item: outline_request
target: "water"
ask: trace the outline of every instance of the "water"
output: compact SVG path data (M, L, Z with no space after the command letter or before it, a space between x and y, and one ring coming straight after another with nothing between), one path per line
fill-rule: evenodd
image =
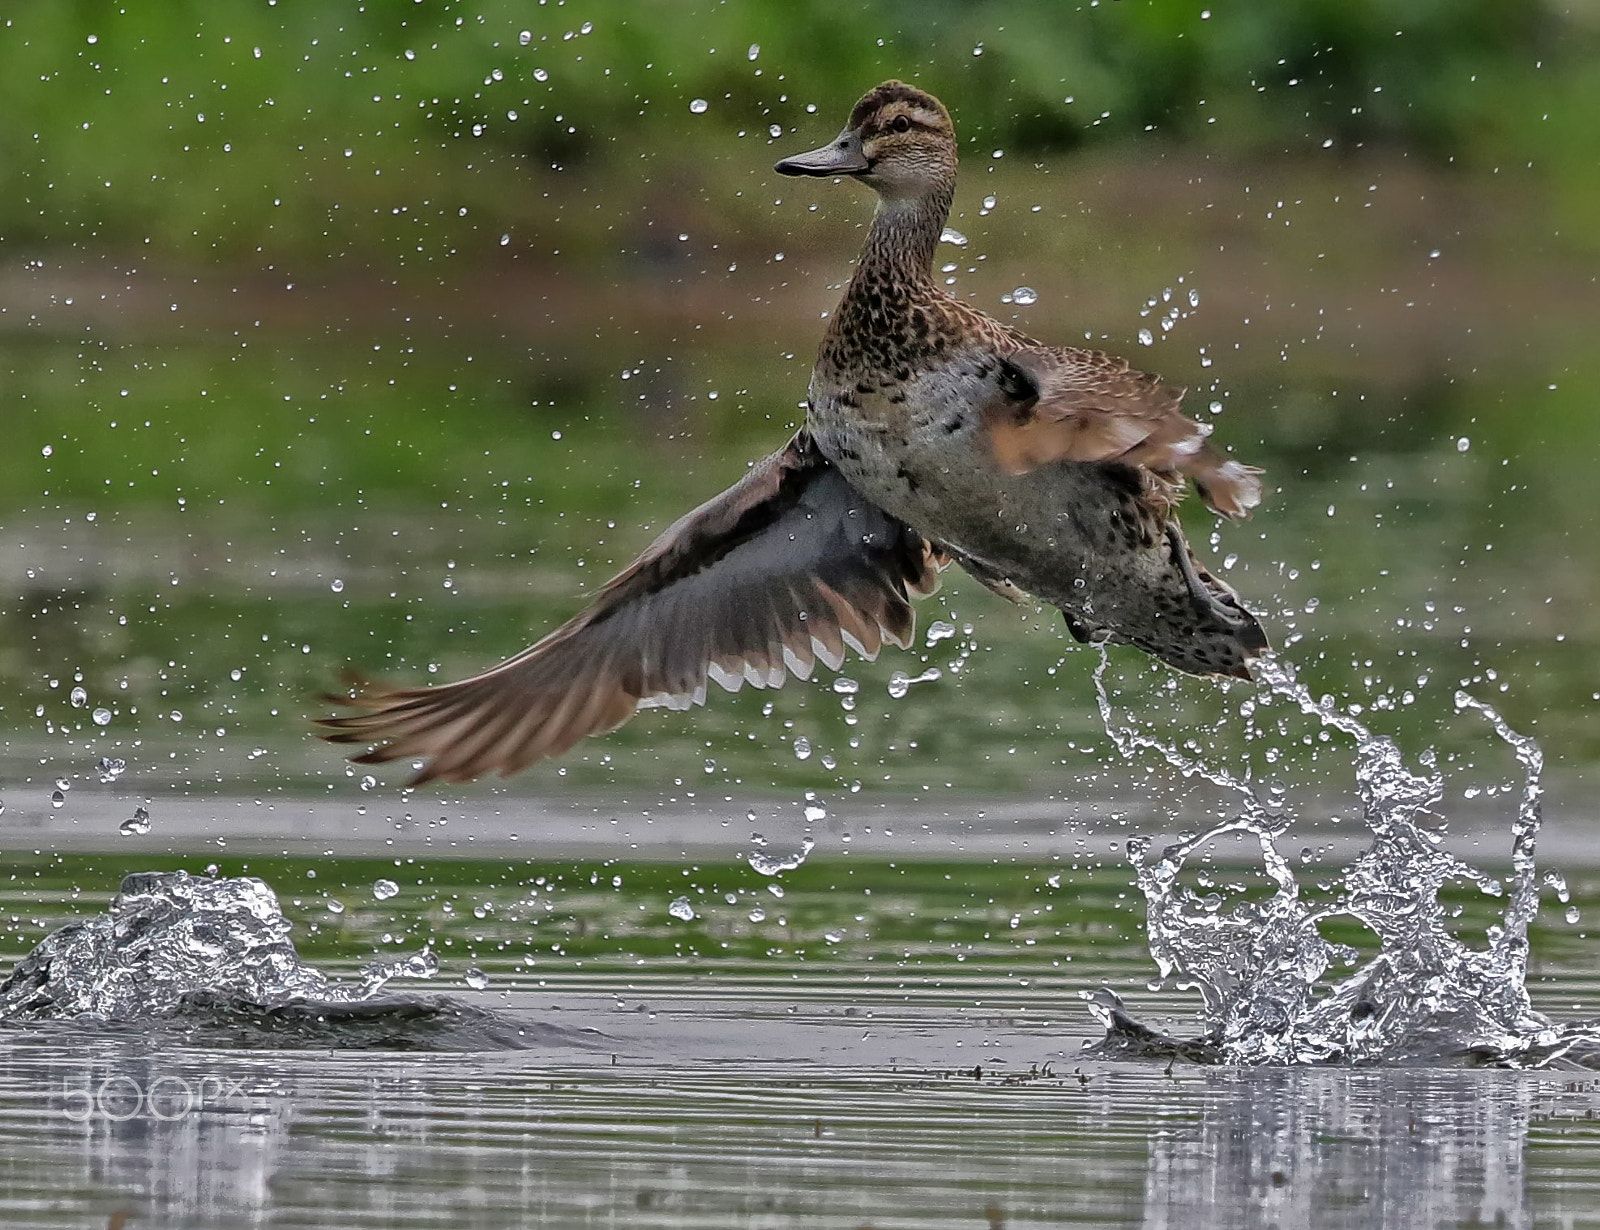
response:
M760 834L751 834L751 844L756 847L746 857L751 868L764 875L775 876L783 872L795 870L803 864L816 846L816 840L808 833L803 837L799 849L790 854L769 854L760 848L766 845L766 839Z
M847 1227L925 1228L1078 1224L1137 1227L1270 1225L1393 1226L1580 1224L1593 1207L1595 1083L1530 1074L1194 1070L1111 1064L1039 1075L997 1064L978 1075L952 1051L949 1030L919 1022L926 1066L840 1063L862 1028L821 1007L783 1018L785 1046L765 1048L707 1004L662 1004L648 1027L636 1013L602 1016L613 1031L600 1053L552 1042L537 1051L492 1055L330 1056L191 1051L151 1055L109 1045L25 1042L0 1058L0 1140L12 1178L0 1186L0 1215L16 1227L101 1225L119 1207L160 1226L289 1225L414 1226ZM104 1094L110 1112L76 1123L43 1090ZM172 1122L129 1112L133 1093L160 1082ZM989 1058L1030 1051L1026 1038L999 1026ZM50 1173L50 1200L34 1199L17 1176ZM560 1017L589 1006L570 999L527 1006ZM720 1063L697 1058L712 1050L738 1058ZM203 1109L176 1114L203 1093Z
M1600 1083L1572 1072L1341 1068L1212 1068L1100 1057L1085 1049L1097 1030L1078 993L1103 985L1169 1037L1202 1033L1191 993L1151 989L1144 910L1130 884L1116 808L883 810L840 801L829 813L853 838L824 830L805 865L769 878L745 864L738 832L687 848L714 820L665 814L594 843L592 812L522 814L511 822L542 836L511 842L504 818L456 816L455 857L440 857L425 826L352 835L385 858L321 857L352 815L306 803L253 853L147 856L195 873L137 877L119 904L96 891L126 854L12 854L0 912L29 919L18 938L74 922L107 939L159 902L187 904L157 937L199 939L199 961L176 961L189 981L104 977L92 991L162 1000L165 1011L119 1022L37 1013L8 1027L0 1072L0 1220L24 1228L100 1224L119 1208L160 1226L392 1225L402 1209L409 1225L858 1226L1301 1224L1408 1227L1473 1221L1523 1226L1584 1214L1600 1176L1594 1126ZM1590 944L1569 926L1540 915L1528 925L1532 986L1543 1002L1573 1015L1600 1011ZM1314 814L1297 823L1297 837L1353 863L1361 843ZM1504 902L1473 890L1454 899L1478 930L1500 921ZM1600 907L1600 873L1576 863L1568 897L1587 913ZM374 949L415 977L366 998ZM788 811L762 820L774 847L796 848L804 818ZM1463 818L1453 837L1498 842L1506 823ZM1247 872L1248 858L1208 862L1219 879ZM195 984L242 989L243 996L195 996ZM668 910L680 897L694 903L689 922Z
M1295 838L1293 813L1279 787L1262 791L1226 769L1209 766L1144 733L1116 727L1101 671L1097 695L1108 730L1125 756L1153 750L1187 776L1202 776L1236 797L1239 812L1151 857L1147 838L1130 842L1127 849L1148 907L1149 948L1162 976L1201 993L1207 1032L1180 1054L1204 1053L1209 1061L1232 1063L1472 1062L1513 1066L1544 1064L1577 1046L1592 1051L1600 1033L1586 1022L1562 1027L1534 1010L1527 990L1528 928L1538 912L1540 883L1534 854L1541 818L1543 756L1535 741L1512 730L1491 707L1461 691L1455 695L1457 708L1479 711L1514 752L1525 776L1510 827L1511 885L1444 850L1447 821L1435 812L1445 788L1432 753L1423 756L1426 776L1411 772L1393 740L1373 733L1331 697L1314 698L1287 662L1268 657L1258 668L1267 692L1240 707L1252 719L1266 702L1282 699L1350 740L1360 811L1372 841L1352 863L1324 876L1321 905L1310 902L1277 843ZM1254 837L1272 894L1264 900L1235 885L1229 903L1221 892L1200 892L1179 882L1188 863L1222 837L1237 834ZM1469 884L1506 903L1483 948L1467 944L1439 893L1450 880ZM1117 1050L1129 1050L1129 1025L1113 995L1092 1001ZM1357 924L1379 946L1371 956L1323 934L1341 922Z
M404 966L374 966L359 987L334 982L300 960L274 893L266 883L255 877L209 878L181 871L127 876L105 914L57 929L20 962L0 988L0 1022L52 1019L87 1021L129 1021L181 1013L194 996L220 996L266 1012L290 1002L329 1006L373 998Z
M1599 1055L1600 1031L1582 1022L1563 1027L1534 1009L1528 989L1529 930L1539 911L1540 880L1534 852L1541 822L1543 752L1484 703L1460 691L1455 706L1480 713L1515 754L1525 776L1510 829L1510 885L1445 850L1447 820L1434 812L1445 792L1434 755L1424 754L1425 776L1409 770L1395 741L1374 733L1330 696L1315 699L1288 662L1269 656L1257 666L1262 690L1238 705L1252 741L1274 702L1284 702L1350 740L1358 802L1371 843L1345 866L1320 870L1320 903L1307 895L1277 843L1302 838L1282 784L1259 785L1117 720L1105 680L1111 659L1102 648L1094 683L1105 729L1125 758L1153 751L1184 776L1202 778L1231 797L1237 811L1151 856L1150 838L1133 836L1124 845L1146 905L1145 938L1161 978L1201 994L1203 1034L1179 1042L1138 1023L1111 989L1079 990L1108 1035L1101 1052L1241 1065L1418 1062L1539 1067L1569 1054ZM375 998L394 977L432 978L440 968L431 937L418 953L364 965L360 984L342 984L301 961L273 889L256 876L218 877L215 866L208 877L156 872L127 876L105 915L63 926L46 937L0 986L0 1020L128 1021L185 1016L197 1003L209 1014L222 1002L235 1016L271 1016L289 1005L321 1014ZM1253 837L1271 894L1264 898L1241 882L1221 886L1206 868L1192 888L1180 878L1226 836ZM1505 903L1482 948L1469 945L1442 890L1455 881ZM746 864L769 881L802 868L819 843L808 830L794 855L768 854L764 835L752 833ZM747 893L697 885L668 903L666 913L678 923L695 923L717 900L742 911ZM505 912L551 907L549 879L537 877L528 898ZM1373 955L1328 933L1353 923L1378 943ZM374 904L395 899L399 885L381 877L370 886ZM490 976L476 963L463 975L468 988L483 990ZM825 945L838 946L852 928L820 926ZM828 819L827 809L812 802L803 811L808 826ZM498 913L495 901L483 900L471 912L481 922ZM860 686L844 679L834 690L852 704ZM337 918L347 911L343 899L328 895L323 906ZM1571 895L1564 878L1546 877L1565 902ZM766 920L759 906L745 916L752 925ZM767 891L781 901L787 890L773 881ZM1022 927L1020 910L1007 920L1010 931Z

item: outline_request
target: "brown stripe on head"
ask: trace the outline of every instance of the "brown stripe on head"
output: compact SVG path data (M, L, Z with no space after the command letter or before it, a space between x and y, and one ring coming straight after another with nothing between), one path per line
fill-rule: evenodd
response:
M884 125L873 122L875 117L885 118L900 113L908 114L924 126L936 129L942 128L953 133L953 124L946 109L933 95L898 80L889 80L875 87L862 96L853 109L847 127L865 136L864 125L875 130Z

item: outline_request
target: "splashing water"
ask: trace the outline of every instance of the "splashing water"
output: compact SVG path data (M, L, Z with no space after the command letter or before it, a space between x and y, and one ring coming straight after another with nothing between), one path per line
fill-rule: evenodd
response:
M1422 755L1423 775L1408 770L1395 742L1371 731L1327 696L1315 700L1288 663L1265 656L1256 665L1271 698L1280 697L1354 743L1356 787L1372 844L1334 879L1332 901L1314 906L1304 901L1292 868L1274 845L1291 827L1292 817L1277 789L1260 796L1251 784L1114 720L1104 678L1105 654L1095 674L1101 720L1123 757L1154 751L1186 777L1199 777L1238 797L1237 814L1152 856L1148 838L1128 842L1128 853L1147 904L1149 948L1163 979L1200 991L1207 1030L1202 1039L1180 1043L1133 1022L1108 990L1087 996L1089 1009L1108 1031L1102 1050L1238 1064L1446 1062L1532 1067L1600 1041L1593 1022L1560 1026L1533 1009L1527 990L1528 929L1540 906L1535 846L1540 824L1542 752L1533 739L1513 731L1493 709L1463 692L1456 693L1456 708L1477 710L1514 752L1525 774L1512 832L1512 878L1500 924L1489 929L1487 948L1472 948L1451 932L1439 891L1449 881L1467 881L1498 897L1500 882L1438 847L1443 835L1418 822L1443 796L1443 781L1432 753ZM1178 881L1188 859L1229 833L1254 836L1274 892L1268 900L1238 900L1227 908L1216 894L1201 896ZM1331 920L1359 923L1377 939L1381 950L1363 962L1357 949L1327 940L1318 928ZM1337 966L1354 967L1342 977L1329 972Z
M390 965L375 963L364 970L361 984L338 983L300 960L274 892L259 878L202 878L181 872L129 874L105 914L61 927L38 944L0 985L0 1022L47 1019L128 1021L171 1016L197 1000L270 1010L290 1004L345 1005L371 1000L393 976L429 977L439 966L430 950Z

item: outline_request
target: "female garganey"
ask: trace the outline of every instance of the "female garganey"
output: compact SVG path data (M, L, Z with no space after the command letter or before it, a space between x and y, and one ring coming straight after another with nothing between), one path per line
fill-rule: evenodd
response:
M1179 414L1181 392L1098 351L1043 346L937 287L932 264L953 198L958 152L950 117L937 98L892 80L865 94L835 141L777 164L779 174L858 179L880 198L864 250L819 350L804 429L731 488L676 522L572 621L489 672L445 686L407 690L356 689L345 701L363 712L323 720L324 736L336 742L377 744L357 761L426 760L414 780L464 781L494 770L506 776L626 721L639 707L703 704L708 678L727 689L780 686L788 673L808 679L818 659L837 670L847 645L870 659L885 641L907 648L914 625L908 598L933 592L938 568L953 559L989 587L1008 596L1033 595L1059 608L1076 639L1128 643L1186 672L1249 678L1248 662L1268 644L1257 620L1194 560L1172 511L1187 477L1215 513L1241 517L1260 501L1258 472L1218 454L1206 439L1210 429Z

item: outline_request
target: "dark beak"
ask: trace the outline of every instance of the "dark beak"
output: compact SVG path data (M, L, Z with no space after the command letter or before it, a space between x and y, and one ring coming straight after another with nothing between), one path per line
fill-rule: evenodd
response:
M844 131L832 142L818 149L780 161L775 166L776 172L788 176L802 176L825 177L854 175L867 171L871 165L863 153L860 138L850 131Z

